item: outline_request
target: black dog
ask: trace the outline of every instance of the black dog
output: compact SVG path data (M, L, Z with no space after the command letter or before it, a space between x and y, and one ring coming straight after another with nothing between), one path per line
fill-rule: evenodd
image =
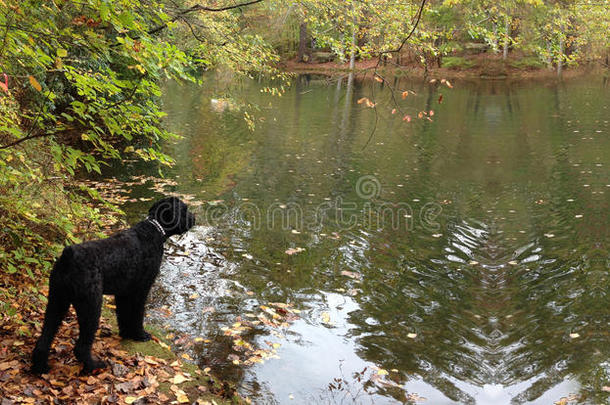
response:
M52 341L70 305L75 307L79 325L79 337L74 348L75 357L84 364L83 374L105 366L103 362L91 357L91 348L99 322L103 294L115 294L116 312L121 337L138 341L147 341L151 337L143 328L144 308L148 293L159 271L163 253L163 244L168 237L186 232L194 225L195 217L188 210L187 205L175 197L161 199L150 208L148 218L129 229L117 233L106 239L86 242L66 247L51 272L49 283L49 294L42 333L34 349L32 372L39 374L49 372L48 357Z

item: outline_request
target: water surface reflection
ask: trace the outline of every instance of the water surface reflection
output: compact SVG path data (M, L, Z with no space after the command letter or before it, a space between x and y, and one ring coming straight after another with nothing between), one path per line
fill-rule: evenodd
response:
M267 83L243 82L227 90L209 76L206 89L169 85L166 94L168 125L185 138L166 148L178 163L167 175L177 181L174 192L191 195L202 211L216 213L173 248L165 263L151 306L156 318L178 332L211 340L189 347L200 363L234 379L261 403L401 403L427 397L427 403L551 403L576 392L584 403L607 403L610 380L608 213L610 142L608 136L610 95L607 82L595 77L564 83L462 82L452 90L425 82L396 81L397 87L412 89L417 95L400 101L400 110L417 117L417 112L435 110L433 119L407 123L393 114L392 92L377 83L356 82L347 89L313 77L300 77L280 100L259 92ZM233 349L220 328L267 302L289 302L301 310L301 318L277 335L264 328L248 332L244 337L263 346L268 341L281 344L279 358L249 367L234 366L226 359ZM245 100L259 104L255 132L248 132L239 110L217 108L209 101L226 90L235 97L234 106ZM355 101L375 95L377 113ZM295 217L267 215L271 209L286 213L293 206ZM375 182L368 192L357 186L363 177ZM132 190L135 196L148 196L154 192L144 188ZM134 218L142 209L142 202L128 207ZM389 371L382 381L369 377L380 374L375 367ZM126 178L136 169L121 168L117 176ZM335 378L343 379L342 389L329 389ZM391 227L387 212L403 222ZM285 251L298 248L305 250L289 256ZM174 315L163 317L163 307ZM155 168L137 167L154 174Z

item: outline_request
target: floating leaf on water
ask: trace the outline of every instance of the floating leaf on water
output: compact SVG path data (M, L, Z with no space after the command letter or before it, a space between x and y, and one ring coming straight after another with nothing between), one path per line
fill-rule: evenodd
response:
M330 318L330 314L328 312L324 312L321 314L322 322L329 325L331 325L332 324Z
M575 339L581 336L577 333L571 333L569 334L570 338Z
M551 233L545 233L544 236L548 238L553 238L555 235Z
M285 251L285 253L289 255L293 255L301 252L305 250L304 248L298 247L296 248L290 248Z
M341 270L341 275L349 277L353 279L355 279L359 280L362 278L361 274L354 272L343 270L342 272Z
M509 261L508 264L513 265L517 265L518 263L517 261L513 260L511 261Z
M411 339L415 339L417 336L417 334L415 333L409 333L408 332L407 337Z

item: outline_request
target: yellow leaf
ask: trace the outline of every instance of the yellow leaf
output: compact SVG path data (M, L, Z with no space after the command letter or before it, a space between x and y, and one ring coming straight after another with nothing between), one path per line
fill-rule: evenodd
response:
M189 399L184 392L180 392L176 393L176 398L179 403L189 403L190 401Z
M38 81L32 76L30 74L29 79L29 81L33 88L34 87L38 92L42 91L42 87Z
M137 400L139 398L131 396L127 396L124 400L126 404L131 404Z
M377 373L379 374L377 375L387 375L389 374L387 370L383 369L379 369Z
M187 381L187 379L183 374L179 373L177 373L174 377L174 378L170 380L173 384L180 384L186 381Z
M322 322L327 324L331 324L330 315L328 312L324 312L321 314L322 320Z

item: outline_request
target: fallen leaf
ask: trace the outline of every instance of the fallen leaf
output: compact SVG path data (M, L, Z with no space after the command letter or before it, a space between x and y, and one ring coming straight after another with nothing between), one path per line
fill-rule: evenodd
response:
M180 384L188 380L182 373L176 373L176 375L171 379L170 380L171 383L176 385L179 384Z
M189 403L190 401L188 397L184 392L181 391L176 393L176 398L179 403Z
M341 275L349 277L353 279L355 279L360 280L362 276L361 275L361 274L354 272L343 270L342 272L341 270Z
M296 248L290 248L285 251L285 253L289 255L293 255L301 252L305 250L304 248L298 247Z

